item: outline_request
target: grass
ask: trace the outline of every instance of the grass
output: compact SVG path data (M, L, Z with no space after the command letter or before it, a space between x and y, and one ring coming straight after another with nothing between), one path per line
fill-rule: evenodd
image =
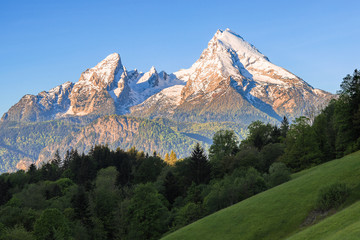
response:
M325 239L331 240L340 239L344 240L347 239L351 240L360 238L360 202L356 202L356 203L332 216L331 216L317 224L310 227L292 236L288 240Z
M346 204L351 204L360 198L359 194L360 192L359 182L360 176L360 152L356 152L343 158L326 163L307 170L294 176L293 180L252 197L232 206L215 213L164 237L165 240L178 239L257 239L285 239L304 230L301 226L311 210L314 208L319 189L324 186L337 182L345 183L353 191ZM360 222L354 222L355 225L346 226L355 230ZM306 228L307 231L316 226Z

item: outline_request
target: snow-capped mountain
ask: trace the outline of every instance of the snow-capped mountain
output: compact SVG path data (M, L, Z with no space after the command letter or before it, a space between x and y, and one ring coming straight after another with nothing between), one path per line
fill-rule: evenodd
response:
M183 69L171 74L162 71L158 72L154 67L144 73L137 70L127 70L121 61L119 54L115 53L108 56L94 67L83 72L76 83L67 82L48 91L41 92L37 95L26 95L6 112L1 119L0 149L2 153L0 157L0 171L19 168L25 169L30 163L48 161L58 148L62 154L68 149L76 148L86 152L95 144L109 144L111 148L135 146L145 151L165 153L175 149L186 156L189 152L184 151L194 142L209 139L216 129L231 126L240 133L244 132L247 125L255 120L277 122L285 115L291 120L305 113L308 109L312 110L322 108L336 95L314 88L292 73L270 62L268 58L241 37L230 30L217 31L200 57L189 69ZM114 114L131 116L105 116ZM159 117L163 119L148 120Z
M292 118L302 115L310 107L323 107L334 95L312 87L300 78L288 71L271 63L268 58L241 37L227 28L225 31L218 30L198 60L189 68L173 73L177 78L187 82L185 87L180 87L168 97L161 92L139 105L132 108L132 115L144 115L153 117L164 116L163 112L170 113L176 120L193 121L242 121L249 122L257 119L266 121L272 118L279 120L285 115ZM162 106L160 112L158 106Z
M50 90L41 92L36 96L28 94L21 98L21 100L9 109L9 111L3 115L2 120L5 121L22 121L26 122L31 121L44 121L56 118L60 116L69 109L70 105L70 101L69 96L73 88L74 84L70 82L67 82Z
M67 82L47 92L42 92L37 95L26 95L3 116L1 120L33 122L49 120L71 116L122 114L126 114L130 112L129 108L142 103L147 99L165 89L177 86L184 86L185 82L176 78L172 73L170 75L163 71L158 73L154 66L148 72L143 73L136 70L128 71L122 64L119 54L114 53L108 56L94 67L83 72L78 82L74 83Z
M300 78L288 71L270 62L268 58L241 37L227 28L225 31L218 30L198 60L188 69L184 69L174 73L158 72L153 66L148 72L143 73L136 70L128 71L122 64L119 54L115 53L110 55L94 67L82 73L79 80L75 84L68 82L47 92L42 92L37 95L26 95L3 116L1 120L22 121L40 121L73 116L124 114L145 117L165 117L174 119L178 121L231 121L248 123L254 120L261 120L266 121L280 119L285 115L293 118L302 115L309 106L324 106L334 95L312 87Z

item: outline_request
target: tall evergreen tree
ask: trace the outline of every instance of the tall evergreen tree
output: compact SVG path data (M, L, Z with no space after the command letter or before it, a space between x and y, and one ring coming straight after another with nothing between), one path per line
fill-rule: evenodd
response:
M171 205L180 194L180 192L179 185L176 178L172 172L170 170L166 175L163 185L165 189L164 191L164 195Z
M200 145L201 144L197 143L194 148L191 154L190 161L190 167L192 174L193 180L196 184L207 183L209 183L211 170L210 165L204 150Z
M75 218L80 220L88 229L92 226L90 209L89 206L89 199L87 194L83 186L79 186L77 191L76 193L71 200L72 206L74 210L74 216Z
M57 149L51 162L53 164L57 167L59 168L62 160L61 159L60 154L58 149Z
M280 128L281 134L282 137L285 138L287 133L289 129L289 122L286 116L284 116L282 121L281 124Z

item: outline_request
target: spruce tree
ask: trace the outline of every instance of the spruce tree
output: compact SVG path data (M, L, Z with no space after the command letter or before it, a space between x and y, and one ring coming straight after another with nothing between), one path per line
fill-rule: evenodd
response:
M200 145L201 144L197 143L194 148L191 154L190 161L190 169L192 173L192 177L194 182L197 184L206 183L208 183L210 179L210 171L211 173L210 165L204 150Z
M281 134L282 137L285 138L287 133L289 129L289 122L286 116L284 116L282 121L281 124L280 130Z

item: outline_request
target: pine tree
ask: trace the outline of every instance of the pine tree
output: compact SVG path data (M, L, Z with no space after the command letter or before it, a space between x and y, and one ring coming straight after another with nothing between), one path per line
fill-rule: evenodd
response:
M281 130L281 135L284 139L285 138L287 133L289 129L289 122L286 116L284 116L282 121L281 123L280 132Z
M64 161L63 159L62 169L65 170L69 168L70 167L70 163L71 157L70 152L71 151L67 150L65 156Z
M80 186L79 186L77 191L75 195L72 197L71 202L72 206L74 210L74 217L77 219L81 220L81 221L86 227L90 227L92 226L90 209L89 199L84 187Z
M59 167L61 163L61 159L60 154L58 149L57 149L54 155L54 157L51 162L53 164L58 167Z
M206 183L208 183L210 179L210 171L211 173L210 165L204 150L200 145L198 142L191 153L190 162L190 168L192 172L193 181L197 184Z

